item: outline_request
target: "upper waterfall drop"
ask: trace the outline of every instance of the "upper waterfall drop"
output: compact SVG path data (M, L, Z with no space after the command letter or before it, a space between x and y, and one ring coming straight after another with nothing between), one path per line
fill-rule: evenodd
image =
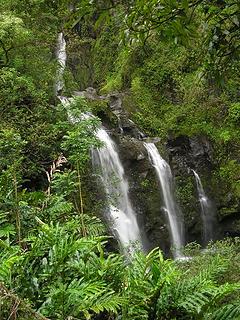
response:
M58 35L57 45L56 56L59 66L57 73L55 87L55 94L58 95L60 91L64 88L64 83L63 76L66 65L67 58L66 49L66 43L63 32L60 32Z
M174 198L172 182L172 175L170 167L166 161L161 157L154 143L143 143L148 153L151 162L156 171L161 187L161 192L162 190L164 208L168 219L169 230L171 235L171 239L173 248L173 254L175 258L182 258L181 250L184 244L183 235L183 226L180 215L180 211Z
M214 240L214 233L213 228L216 221L215 215L215 211L212 204L210 200L207 196L205 192L200 178L196 171L192 170L192 171L194 175L197 187L198 194L201 210L201 217L203 225L203 241L206 246L209 241Z
M104 187L106 196L108 201L106 213L108 219L112 224L111 228L123 247L129 247L131 252L133 250L136 243L142 247L142 243L138 224L136 218L129 196L129 189L128 182L124 176L124 169L120 160L115 144L105 129L101 127L96 134L99 139L104 144L102 148L92 150L92 159L94 167L98 167L100 171L101 180Z

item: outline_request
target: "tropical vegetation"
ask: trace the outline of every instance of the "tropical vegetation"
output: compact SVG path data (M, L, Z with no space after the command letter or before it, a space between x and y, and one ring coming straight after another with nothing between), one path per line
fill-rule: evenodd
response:
M240 147L239 137L240 103L239 97L240 5L239 1L177 0L71 0L2 0L0 4L0 320L51 319L104 319L141 320L186 319L227 320L240 319L240 238L229 238L212 243L203 251L196 242L185 247L185 259L175 261L166 257L158 247L145 254L137 249L128 258L116 246L97 208L91 205L93 194L89 193L88 184L90 173L90 149L102 146L94 134L100 125L100 119L91 117L73 124L68 119L69 112L78 117L84 112L107 112L105 102L95 105L79 97L66 108L55 95L54 88L59 65L55 56L58 32L63 32L67 41L68 62L64 74L65 87L61 93L69 97L74 91L93 86L102 94L124 91L124 102L131 118L147 134L157 136L166 141L169 135L176 137L180 135L204 135L214 144L215 174L215 185L221 184L220 196L226 197L226 190L230 190L231 198L228 204L235 208L239 205L240 187L239 163Z

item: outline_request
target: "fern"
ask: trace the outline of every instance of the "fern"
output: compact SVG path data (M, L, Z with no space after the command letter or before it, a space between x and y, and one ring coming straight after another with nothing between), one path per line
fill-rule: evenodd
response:
M240 305L238 304L230 304L226 305L222 306L224 307L220 307L214 312L211 315L209 314L203 318L207 320L239 320L240 318Z
M7 222L8 222L8 220L7 216L8 212L0 212L0 226Z
M206 281L205 285L201 284L201 286L195 288L195 292L189 292L187 296L184 297L184 301L179 303L179 306L185 308L186 312L195 315L202 315L207 314L216 308L220 304L218 304L220 300L235 292L240 288L238 284L230 285L226 284L219 286L214 285L211 281Z
M70 315L77 317L83 313L87 319L90 319L90 314L93 313L97 314L106 311L116 313L120 306L123 302L123 299L112 290L102 281L87 281L83 278L79 280L73 280L68 286L61 283L56 286L52 288L45 303L41 306L40 311L46 314L54 316L55 309L57 308L60 301L64 303L62 316Z
M106 233L106 228L100 219L94 216L90 216L86 214L84 214L83 217L87 235L96 236L102 235Z
M124 296L128 302L123 311L123 320L132 319L136 320L145 319L151 319L155 317L155 308L158 298L163 287L173 282L176 277L177 273L173 262L169 260L164 260L162 254L157 247L145 256L143 253L139 252L134 255L133 259L126 269L126 281L125 279L126 286L124 292L123 291Z
M194 315L196 314L200 314L202 311L203 307L209 304L212 296L211 294L212 289L210 284L207 284L207 285L204 291L203 288L199 289L199 287L196 292L192 292L187 295L184 302L180 302L179 305L179 306L184 308L187 312L188 313L190 313ZM201 290L203 291L201 293L200 289Z
M9 221L9 212L0 212L0 239L2 238L7 239L8 243L10 242L9 238L11 237L9 236L16 234L14 225L10 224Z
M1 249L0 264L0 281L1 281L8 285L11 285L12 270L13 270L14 265L18 263L19 262L21 258L20 253L20 248L17 246L10 246L7 242L0 240L0 248L4 249L3 250L3 252Z
M189 264L193 266L193 271L189 269L178 274L177 278L172 278L172 282L163 286L157 304L157 313L160 318L168 318L171 314L174 315L178 314L186 318L192 317L201 319L205 317L210 320L210 315L220 306L222 301L239 290L239 284L227 284L219 285L217 282L218 276L225 272L228 266L226 259L218 254L215 255L210 256L204 266L201 262L202 257L196 259ZM201 270L199 270L199 265L201 266Z

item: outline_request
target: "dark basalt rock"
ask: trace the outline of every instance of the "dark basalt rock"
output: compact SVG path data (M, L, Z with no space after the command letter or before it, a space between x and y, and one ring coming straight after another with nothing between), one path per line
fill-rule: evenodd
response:
M146 137L129 118L128 114L124 109L122 101L123 94L116 93L103 97L99 96L96 98L95 92L91 90L91 97L98 99L108 99L109 113L98 114L103 120L105 126L108 128L117 144L119 150L119 154L124 167L129 183L130 196L134 207L145 243L145 247L148 249L158 246L166 253L169 253L170 243L169 234L166 223L166 218L162 206L162 201L158 183L154 170L149 160L143 143L146 139ZM209 140L204 136L186 137L188 136L180 136L176 137L170 137L164 146L159 139L149 139L160 147L162 155L171 167L175 182L177 200L183 212L187 242L196 241L202 244L202 223L200 213L200 205L198 197L196 183L191 169L194 169L200 176L207 195L218 207L218 212L220 208L218 204L221 203L221 210L224 210L224 204L218 200L218 194L214 188L213 177L212 173L215 167L213 149ZM219 222L215 224L216 238L221 238L226 235L240 235L240 229L239 214L235 207L228 216L227 214L223 220L218 213ZM109 117L116 117L115 125Z
M230 216L224 218L222 221L221 227L224 237L229 237L227 236L236 237L240 237L240 217L239 212L235 212L235 213L232 212Z
M145 248L147 251L155 247L159 246L165 253L169 252L170 243L168 230L165 224L165 217L163 212L161 212L161 198L158 185L153 168L148 159L148 156L142 141L135 138L130 135L122 134L113 131L112 137L115 141L118 147L120 157L125 169L125 173L128 179L129 185L130 196L134 209L136 213L142 236Z
M120 133L129 135L137 139L143 139L145 136L137 127L133 121L129 119L129 115L128 114L124 109L122 105L122 95L120 94L114 93L116 94L112 94L108 95L110 108L117 118L120 131Z
M169 138L166 144L166 147L169 153L169 159L172 164L176 163L180 168L189 169L201 169L201 170L205 168L207 171L211 171L212 167L211 161L212 159L212 150L209 142L206 138L202 136L194 137L190 138L186 136L180 136L175 138Z
M72 93L76 96L79 96L89 100L95 100L99 99L99 95L98 97L96 89L92 88L93 87L88 87L86 90L82 91L75 91Z
M199 175L203 183L207 195L211 200L214 205L215 200L212 186L212 173L213 167L212 156L213 152L210 143L205 136L197 136L190 138L186 136L180 136L175 138L169 138L166 144L166 147L169 154L169 163L172 168L176 183L176 192L184 215L186 235L187 242L196 241L202 244L202 230L201 209L198 197L196 182L192 170L193 168ZM215 227L216 232L215 237L216 238L220 237L218 223Z
M108 95L109 99L109 105L112 111L119 111L123 112L122 105L122 101L121 94L115 93L116 94L112 94Z

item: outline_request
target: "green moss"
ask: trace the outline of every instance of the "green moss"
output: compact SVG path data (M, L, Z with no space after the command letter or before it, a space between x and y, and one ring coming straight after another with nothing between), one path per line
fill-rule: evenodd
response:
M94 85L98 86L100 93L108 93L119 91L126 93L123 103L131 118L141 130L150 136L159 136L162 143L166 142L169 136L176 137L182 135L190 137L199 136L204 136L210 141L214 149L213 165L219 182L223 180L221 173L226 162L239 160L240 145L239 140L240 131L239 126L240 113L239 98L240 65L238 61L231 61L219 81L210 64L202 54L202 50L199 46L199 37L189 38L187 44L172 41L167 37L161 35L153 34L144 45L137 40L129 45L123 42L123 22L126 13L123 6L119 6L118 12L108 20L101 21L100 30L89 43L89 47L85 46L88 62L92 62L93 70L92 78ZM239 192L239 184L231 173L228 178L232 182L223 181L223 185L230 190L236 205ZM108 109L107 105L102 105L96 102L96 106L92 106L94 113L104 112L113 125L117 123L117 119ZM227 197L225 192L223 199ZM86 34L84 39L89 37Z
M95 114L99 112L107 112L109 108L108 102L107 98L106 100L88 100L87 103L91 111Z
M107 93L113 92L121 90L123 84L122 77L120 73L113 75L108 77L106 83L102 88L100 92L105 94L106 93Z
M96 100L89 100L86 102L88 106L89 109L94 115L99 116L102 118L106 117L108 123L114 127L118 125L118 121L119 121L117 117L111 110L109 106L109 100L107 99L100 100L98 99Z
M148 190L152 183L149 179L146 178L140 181L140 186L144 189Z
M219 172L220 179L231 185L231 190L233 190L236 197L239 198L240 196L240 173L239 175L240 169L240 164L235 160L230 160L226 163L221 165Z
M196 219L196 201L197 203L196 195L195 184L192 177L186 174L187 175L183 175L176 177L176 196L182 209L184 215L184 219L187 226L191 225L194 215Z

